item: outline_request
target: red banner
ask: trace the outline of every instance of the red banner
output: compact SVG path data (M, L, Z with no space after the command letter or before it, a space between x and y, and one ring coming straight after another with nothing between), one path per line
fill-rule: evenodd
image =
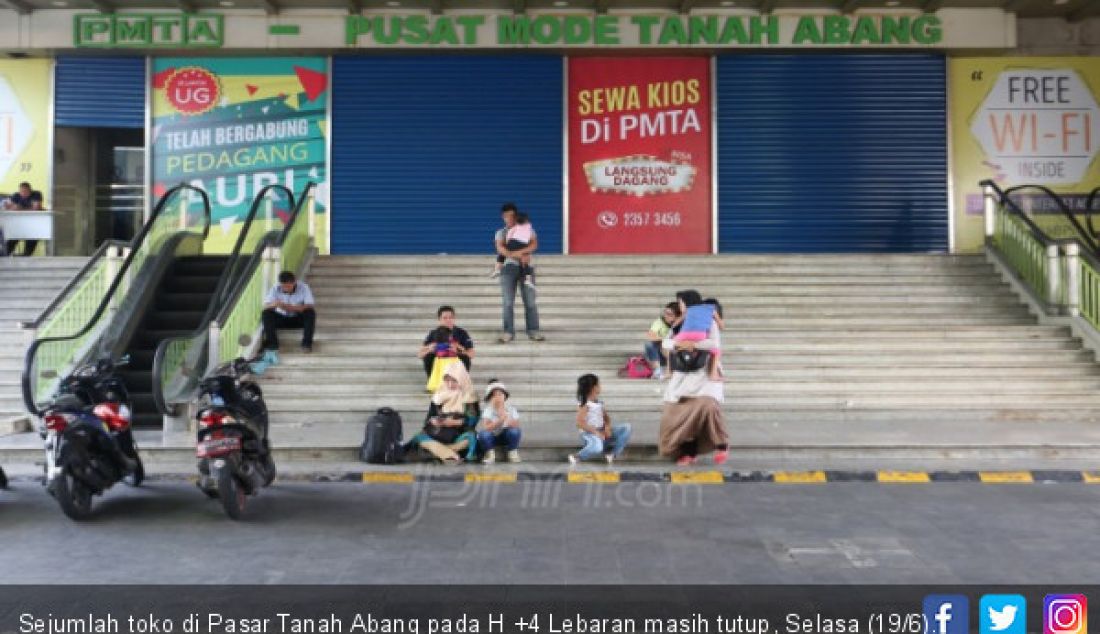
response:
M711 253L712 218L711 205L711 140L709 62L707 58L570 58L568 75L569 142L569 252L575 253Z

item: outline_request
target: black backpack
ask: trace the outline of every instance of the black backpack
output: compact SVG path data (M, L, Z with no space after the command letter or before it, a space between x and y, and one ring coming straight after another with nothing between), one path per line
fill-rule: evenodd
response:
M364 462L375 464L395 464L403 461L402 438L402 421L400 415L391 408L385 407L379 409L367 420L365 434L365 438L360 450L360 459Z

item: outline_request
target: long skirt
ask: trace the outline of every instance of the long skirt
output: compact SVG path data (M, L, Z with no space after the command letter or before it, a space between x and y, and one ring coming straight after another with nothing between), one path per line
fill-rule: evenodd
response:
M694 445L696 454L705 454L713 451L719 446L728 445L728 436L720 404L712 397L702 397L684 398L676 403L665 403L660 421L659 436L659 451L661 455L679 458L685 445Z

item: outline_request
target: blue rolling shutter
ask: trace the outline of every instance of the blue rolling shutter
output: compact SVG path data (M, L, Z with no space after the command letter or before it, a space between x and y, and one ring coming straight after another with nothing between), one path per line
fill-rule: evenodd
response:
M141 57L59 57L56 64L55 85L55 126L127 128L143 128L145 124L145 104L146 84L145 59Z
M513 201L530 213L543 254L562 251L562 58L535 56L414 56L410 57L335 57L333 72L332 147L332 252L337 254L382 253L492 253L492 232L500 226L499 208L504 201Z
M732 55L719 57L717 66L719 206L719 245L722 252L900 252L945 251L948 246L947 144L944 57L936 55Z

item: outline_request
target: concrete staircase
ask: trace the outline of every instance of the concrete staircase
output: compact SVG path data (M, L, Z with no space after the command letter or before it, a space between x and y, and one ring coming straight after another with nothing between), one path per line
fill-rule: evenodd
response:
M487 278L491 257L321 257L307 276L318 300L319 324L316 350L311 356L298 353L293 334L288 333L281 363L262 378L273 421L272 442L305 447L350 447L360 443L364 420L376 407L391 406L402 412L408 436L420 427L427 404L424 373L414 353L442 303L456 306L459 325L469 330L478 345L473 374L479 389L493 376L507 382L524 419L525 445L561 453L574 446L575 378L586 371L599 374L612 420L633 422L638 446L655 444L662 384L652 380L620 380L615 373L629 355L640 354L644 331L677 289L693 288L722 300L726 314L723 355L728 377L726 411L734 443L787 456L800 451L846 451L855 458L873 450L896 455L929 450L943 457L969 452L1044 446L1050 452L1100 449L1100 366L1065 327L1041 326L983 258L970 256L908 255L736 255L715 257L539 257L539 305L546 342L532 343L522 336L522 304L517 301L518 340L505 346L495 342L500 320L499 286Z
M21 396L20 381L26 349L31 340L28 333L20 328L20 322L34 320L49 304L86 262L85 258L34 257L30 258L0 258L0 327L0 422L26 413ZM0 425L0 433L11 430L6 425Z

